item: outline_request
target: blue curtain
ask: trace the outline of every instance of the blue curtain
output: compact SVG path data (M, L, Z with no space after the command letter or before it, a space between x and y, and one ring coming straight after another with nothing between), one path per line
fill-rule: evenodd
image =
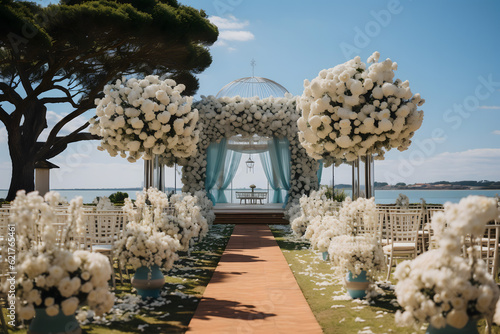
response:
M287 138L273 138L273 140L269 142L269 152L272 166L274 171L276 171L279 178L280 183L280 187L287 191L287 194L284 201L284 207L288 201L289 196L291 173L291 169L290 162L291 158L290 155L289 142Z
M207 150L207 164L206 171L205 188L207 195L214 204L216 203L216 199L210 191L213 189L216 184L224 164L226 156L227 148L227 139L223 138L219 143L211 143Z
M317 170L318 186L322 185L321 184L322 175L324 163L322 159L318 161L319 165L318 172ZM332 165L332 168L334 168L334 165Z
M228 187L233 179L238 169L241 159L242 153L230 150L227 150L227 152L225 160L224 167L221 171L222 175L219 176L223 178L222 183L218 188L215 198L216 198L216 203L228 203L227 199L225 195L225 191Z
M272 198L271 203L281 203L283 202L280 185L280 181L277 176L277 172L273 168L270 156L269 151L267 151L259 154L262 165L269 184L273 191L273 195Z

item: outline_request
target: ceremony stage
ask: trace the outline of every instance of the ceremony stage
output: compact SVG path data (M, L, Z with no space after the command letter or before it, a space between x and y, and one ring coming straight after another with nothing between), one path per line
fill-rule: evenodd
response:
M214 212L216 216L214 224L288 224L289 222L283 218L284 211L282 203L250 204L219 203L214 206Z

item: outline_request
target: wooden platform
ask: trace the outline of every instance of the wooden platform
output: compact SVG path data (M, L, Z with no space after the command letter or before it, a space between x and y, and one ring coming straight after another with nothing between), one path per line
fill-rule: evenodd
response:
M214 224L289 224L289 222L283 218L284 209L282 208L283 204L268 204L261 205L259 204L246 205L234 204L217 204L214 208L214 212L216 216Z

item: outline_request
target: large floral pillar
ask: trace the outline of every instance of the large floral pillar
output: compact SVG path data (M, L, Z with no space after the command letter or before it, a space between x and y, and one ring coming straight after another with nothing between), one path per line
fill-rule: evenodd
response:
M310 156L317 160L323 159L326 166L346 162L353 165L353 197L374 197L374 168L373 159L383 159L385 153L393 148L403 151L409 148L413 135L421 126L423 119L423 111L417 109L425 102L420 95L411 93L408 81L393 78L398 64L389 59L379 62L380 53L376 52L367 60L372 64L368 66L357 57L333 68L322 70L317 77L310 81L305 80L303 95L297 99L297 106L303 114L297 121L300 142Z

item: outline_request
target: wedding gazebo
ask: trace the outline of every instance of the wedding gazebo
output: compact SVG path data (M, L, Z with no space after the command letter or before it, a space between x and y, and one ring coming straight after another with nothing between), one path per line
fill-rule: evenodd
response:
M322 164L309 157L299 143L296 122L300 115L296 108L296 97L292 96L282 85L270 79L252 76L235 80L226 85L214 96L204 97L193 106L200 112L199 128L200 132L200 142L197 155L178 162L183 166L183 176L184 190L192 192L204 189L214 203L228 203L224 192L229 186L235 175L241 160L242 154L258 154L268 182L272 191L270 198L270 203L288 203L290 198L296 198L318 188L321 175Z

